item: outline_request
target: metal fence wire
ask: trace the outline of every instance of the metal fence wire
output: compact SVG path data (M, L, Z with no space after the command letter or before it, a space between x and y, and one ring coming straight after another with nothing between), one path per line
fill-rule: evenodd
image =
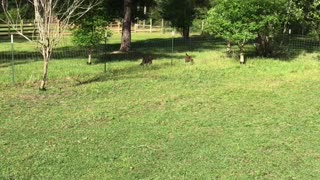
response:
M149 51L154 52L159 52L168 53L172 46L174 52L185 51L213 51L219 49L226 49L226 42L220 39L209 37L197 36L199 37L191 37L188 41L181 38L174 38L172 44L172 39L156 39L137 41L132 43L132 51L139 53L145 52L149 53ZM34 42L28 42L20 38L14 37L14 41L13 44L14 48L12 51L10 40L10 39L0 40L0 63L2 63L11 60L11 55L13 50L15 60L27 60L25 59L37 60L41 59L41 56L38 45ZM320 40L311 37L294 35L292 36L286 36L281 43L284 50L290 53L293 51L303 51L311 52L320 50ZM61 41L58 47L55 48L51 59L85 58L89 51L89 47L80 47L75 45L69 41ZM94 48L94 53L102 56L118 50L120 46L120 43L108 44L101 43L100 46ZM255 42L250 42L246 45L246 49L250 52L254 46ZM236 52L238 48L234 45L233 48ZM274 42L277 43L281 42Z
M151 39L138 41L134 41L131 46L132 51L124 54L111 53L116 51L120 48L120 43L106 43L102 42L99 46L94 49L93 58L98 62L118 61L125 60L139 59L147 54L152 54L156 56L160 54L163 56L172 53L198 52L207 51L226 51L226 43L224 40L208 36L197 36L193 36L187 40L178 37L165 39ZM41 61L42 57L39 51L38 45L34 42L28 42L20 38L17 35L13 37L13 44L10 38L0 38L0 68L7 68L14 63L19 64L20 62L37 61ZM320 39L298 35L288 35L283 37L279 40L274 42L277 51L281 50L281 53L276 55L282 58L290 58L290 56L304 52L316 53L320 53ZM69 37L62 40L58 46L54 50L51 59L53 60L76 59L82 60L87 58L89 53L90 48L77 46L73 44ZM255 52L256 42L252 41L246 45L246 54L250 57L257 57L260 55ZM237 54L238 48L234 44L233 51ZM11 73L2 71L9 74L9 78ZM168 59L173 58L168 56Z

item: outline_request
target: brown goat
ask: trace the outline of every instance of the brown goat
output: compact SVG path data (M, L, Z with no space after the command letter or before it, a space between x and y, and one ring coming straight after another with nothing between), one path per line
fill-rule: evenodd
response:
M152 60L155 59L151 56L145 56L147 57L143 57L142 62L141 61L140 65L151 65L152 64Z
M193 58L186 53L185 59L185 63L189 63L189 62L193 64Z

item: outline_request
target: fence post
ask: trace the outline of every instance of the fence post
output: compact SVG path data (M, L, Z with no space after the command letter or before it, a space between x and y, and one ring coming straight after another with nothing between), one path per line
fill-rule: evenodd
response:
M201 27L201 34L203 34L204 28L204 20L202 20Z
M171 60L171 65L173 65L173 57L174 45L174 41L175 31L173 28L172 35L172 45L171 43L172 47L171 51L172 55Z
M36 35L36 22L34 19L33 24L33 28L32 39L33 41Z
M24 28L24 24L23 20L21 20L20 24L20 28L22 35L23 33Z
M118 23L118 32L119 34L121 30L120 27L121 25L119 20Z
M8 26L8 33L9 37L11 33L11 28L9 24Z
M165 30L164 32L164 19L162 19L161 22L161 31L164 35Z
M151 34L152 32L152 19L150 19L150 30L149 30Z
M136 34L138 30L138 24L134 24L134 30Z
M12 54L11 52L12 57L11 61L12 71L12 82L15 83L15 79L14 64L14 48L13 39L13 35L11 32L11 50Z

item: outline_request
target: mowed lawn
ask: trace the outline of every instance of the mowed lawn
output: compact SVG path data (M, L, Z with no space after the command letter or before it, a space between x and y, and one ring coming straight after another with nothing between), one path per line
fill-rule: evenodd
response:
M85 65L85 60L71 59L52 61L49 67L48 91L43 92L38 91L42 65L40 61L16 65L16 85L9 84L11 67L1 67L0 90L0 179L319 179L320 172L320 62L315 52L298 56L290 61L281 61L269 59L250 59L246 65L240 65L237 61L225 58L218 52L191 52L195 60L195 65L187 65L183 63L184 52L177 53L171 66L171 59L165 57L158 59L149 67L139 67L140 60L112 62L107 64L107 72L103 72L104 64Z

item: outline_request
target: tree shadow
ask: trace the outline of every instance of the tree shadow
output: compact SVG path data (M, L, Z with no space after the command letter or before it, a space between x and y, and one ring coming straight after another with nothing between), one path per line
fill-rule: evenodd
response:
M192 36L190 39L186 40L182 38L165 39L157 38L132 42L132 51L125 53L112 53L117 51L120 46L119 43L112 44L108 44L105 48L105 53L101 53L99 57L97 62L100 63L118 61L127 60L127 61L140 59L146 56L151 56L157 59L167 59L184 58L184 56L176 55L176 53L198 52L205 51L216 50L220 50L225 48L225 43L221 40L215 38L211 38L200 36Z
M129 67L125 67L118 69L113 69L103 73L100 73L94 76L87 79L82 80L78 79L77 82L78 82L75 86L87 85L88 84L101 82L110 81L117 81L127 79L146 79L155 78L155 76L149 76L148 72L156 71L156 70L173 67L175 65L170 65L170 63L162 63L162 64L143 66L137 65L133 65Z
M175 53L166 53L151 51L129 51L131 52L119 53L110 52L102 54L95 62L96 63L104 63L120 61L136 61L144 59L142 58L151 56L153 59L153 61L157 61L161 59L184 59L184 55L178 55Z

